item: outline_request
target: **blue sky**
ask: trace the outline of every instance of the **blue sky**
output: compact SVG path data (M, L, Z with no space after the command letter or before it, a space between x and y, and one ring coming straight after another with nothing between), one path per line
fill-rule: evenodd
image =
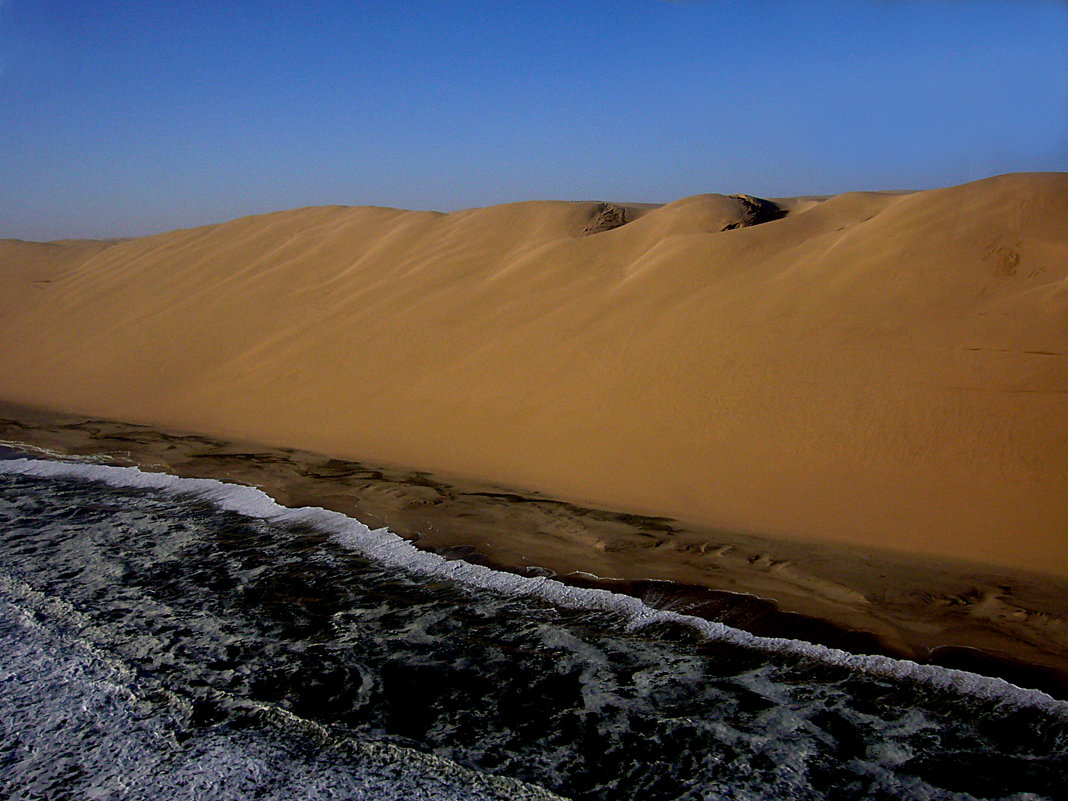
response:
M950 185L1008 171L1068 170L1068 1L1051 1L879 0L746 3L651 0L504 2L352 0L348 2L257 2L0 0L0 237L41 238L135 235L304 205L367 204L447 210L525 199L597 199L663 202L702 192L743 192L771 196Z

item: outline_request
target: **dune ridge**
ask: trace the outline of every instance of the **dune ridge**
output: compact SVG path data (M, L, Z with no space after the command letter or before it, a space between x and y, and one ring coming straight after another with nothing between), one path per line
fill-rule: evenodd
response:
M723 529L953 556L1068 576L1068 173L1006 175L948 189L764 201L746 196L703 195L656 207L615 203L527 202L445 214L370 207L310 207L118 242L0 243L0 398L8 401L476 478L619 510L661 515Z

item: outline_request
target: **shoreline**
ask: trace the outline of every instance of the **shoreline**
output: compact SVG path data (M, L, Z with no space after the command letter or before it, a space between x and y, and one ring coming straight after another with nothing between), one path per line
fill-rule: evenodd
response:
M310 452L223 440L0 402L0 441L30 455L103 457L112 464L255 485L286 506L320 506L347 514L372 527L384 526L424 549L523 575L547 575L576 586L599 587L640 598L649 605L715 620L759 635L805 640L856 653L880 654L995 676L1068 699L1068 580L1006 568L820 543L775 540L684 525L675 520L594 509L504 487L317 455Z
M822 198L760 198L701 194L649 209L624 204L620 226L600 226L604 203L530 201L446 214L365 207L315 207L267 214L110 244L0 242L2 273L0 398L37 407L425 471L455 483L494 482L586 507L673 518L671 542L696 550L726 530L784 540L906 552L928 559L974 560L1068 579L1068 436L1067 263L1068 173L1023 173L911 193L856 192ZM694 559L696 574L730 559ZM798 560L776 545L775 566ZM612 545L611 527L586 545Z

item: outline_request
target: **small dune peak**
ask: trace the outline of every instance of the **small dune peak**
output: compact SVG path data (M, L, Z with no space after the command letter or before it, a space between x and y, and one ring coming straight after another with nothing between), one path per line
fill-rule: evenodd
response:
M583 234L587 236L620 227L628 222L626 208L610 203L601 203L583 230Z
M785 216L786 212L775 203L769 200L744 194L731 194L731 198L737 200L741 205L743 214L742 219L735 223L728 225L724 230L742 227L747 227L779 219Z
M647 217L649 226L656 225L660 236L689 235L724 232L753 226L784 217L787 211L769 200L741 194L727 195L709 193L682 198L650 212Z

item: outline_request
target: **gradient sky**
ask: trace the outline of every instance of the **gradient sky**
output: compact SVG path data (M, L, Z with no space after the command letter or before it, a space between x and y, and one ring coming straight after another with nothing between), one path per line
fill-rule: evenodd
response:
M362 0L331 2L153 0L0 0L0 237L39 239L136 235L305 205L366 204L447 210L524 199L594 199L663 202L702 192L742 192L772 196L950 185L1009 171L1068 170L1068 4L1062 0L783 2L612 0L513 2Z

